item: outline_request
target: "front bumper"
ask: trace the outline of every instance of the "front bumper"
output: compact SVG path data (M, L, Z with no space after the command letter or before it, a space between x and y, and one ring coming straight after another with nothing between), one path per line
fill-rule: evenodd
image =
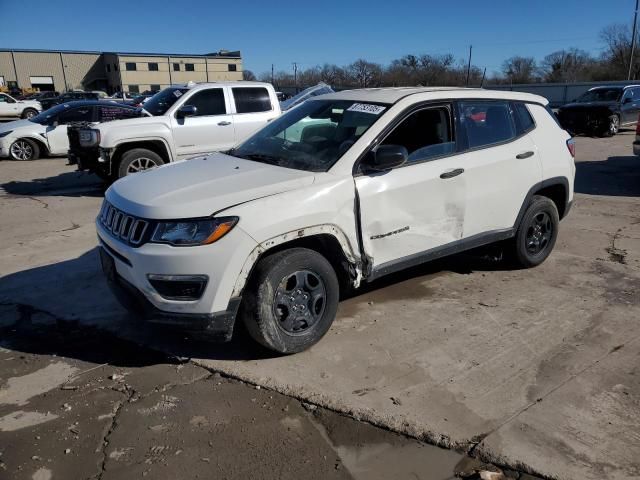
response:
M126 307L138 312L143 312L146 319L153 322L177 325L187 330L212 332L228 332L225 337L230 336L241 293L236 291L236 282L249 255L257 245L253 239L237 226L223 238L214 244L197 247L173 247L168 245L147 243L138 247L129 246L112 235L96 220L98 237L103 253L113 259L113 272L110 283L117 296ZM150 283L148 277L152 275L207 275L208 282L200 298L196 300L172 300L161 296Z
M126 309L139 315L147 322L179 328L184 331L203 334L225 342L231 340L236 317L242 297L231 298L225 310L213 313L180 313L163 311L154 306L141 291L122 277L116 271L109 274L105 271L107 282L113 294ZM100 256L112 257L107 261L114 261L118 257L113 257L104 247L100 247ZM105 259L101 257L101 263L104 269Z

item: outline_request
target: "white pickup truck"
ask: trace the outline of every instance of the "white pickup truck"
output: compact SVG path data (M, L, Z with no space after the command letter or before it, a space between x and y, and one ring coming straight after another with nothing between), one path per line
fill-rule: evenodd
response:
M38 101L32 100L17 100L5 93L0 93L0 118L6 118L17 119L15 118L30 119L42 111L42 106Z
M281 114L281 109L273 86L267 83L251 82L228 82L175 85L164 89L145 103L144 110L152 116L129 119L110 124L100 124L83 132L80 137L80 145L87 153L79 156L78 169L92 171L106 179L117 179L136 172L205 153L228 150Z

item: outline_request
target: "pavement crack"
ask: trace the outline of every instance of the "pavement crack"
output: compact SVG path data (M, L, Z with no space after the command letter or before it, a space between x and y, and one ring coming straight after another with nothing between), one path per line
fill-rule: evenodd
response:
M99 452L102 458L100 462L100 471L95 475L91 477L92 479L101 480L103 475L106 470L106 465L108 457L107 453L107 449L109 445L111 436L117 427L118 425L118 420L122 410L126 405L130 404L136 393L134 389L127 389L126 392L119 392L126 396L126 400L117 402L112 415L110 423L104 434Z
M25 196L22 198L26 198L41 204L45 210L49 208L49 204L46 202L38 198L30 196Z
M609 260L613 262L622 264L626 264L627 251L619 248L616 245L616 241L621 237L621 233L622 229L618 229L616 233L611 236L611 240L610 245L605 249L609 255Z

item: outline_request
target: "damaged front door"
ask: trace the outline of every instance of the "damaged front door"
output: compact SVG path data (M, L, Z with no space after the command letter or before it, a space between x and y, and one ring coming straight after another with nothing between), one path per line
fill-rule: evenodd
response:
M365 159L361 174L354 179L359 198L363 248L372 263L373 270L383 270L391 265L462 238L466 207L466 179L460 155L455 155L456 148L451 105L441 105L420 109L410 114L384 139L381 145L397 145L407 148L408 159L405 164L385 172L367 172Z

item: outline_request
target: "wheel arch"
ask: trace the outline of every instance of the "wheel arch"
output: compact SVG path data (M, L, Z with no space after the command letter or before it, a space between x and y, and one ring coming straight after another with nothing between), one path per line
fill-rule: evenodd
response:
M144 140L140 140L124 142L117 145L114 149L111 159L111 171L118 168L121 159L123 154L128 151L137 148L143 148L152 151L157 154L163 159L164 163L170 163L171 159L171 153L169 147L163 139L148 139Z
M535 195L544 196L552 200L556 206L560 219L564 218L568 212L569 202L569 180L565 177L553 177L537 184L532 187L527 194L521 207L516 221L514 225L514 232L517 230L528 206L531 202L532 197Z
M253 274L256 266L263 258L278 252L292 248L307 248L323 255L333 267L339 280L341 292L347 291L352 287L358 287L362 277L362 270L360 261L356 258L345 234L336 225L318 225L311 227L303 228L274 237L259 244L251 253L247 259L236 281L233 291L232 297L239 297Z

